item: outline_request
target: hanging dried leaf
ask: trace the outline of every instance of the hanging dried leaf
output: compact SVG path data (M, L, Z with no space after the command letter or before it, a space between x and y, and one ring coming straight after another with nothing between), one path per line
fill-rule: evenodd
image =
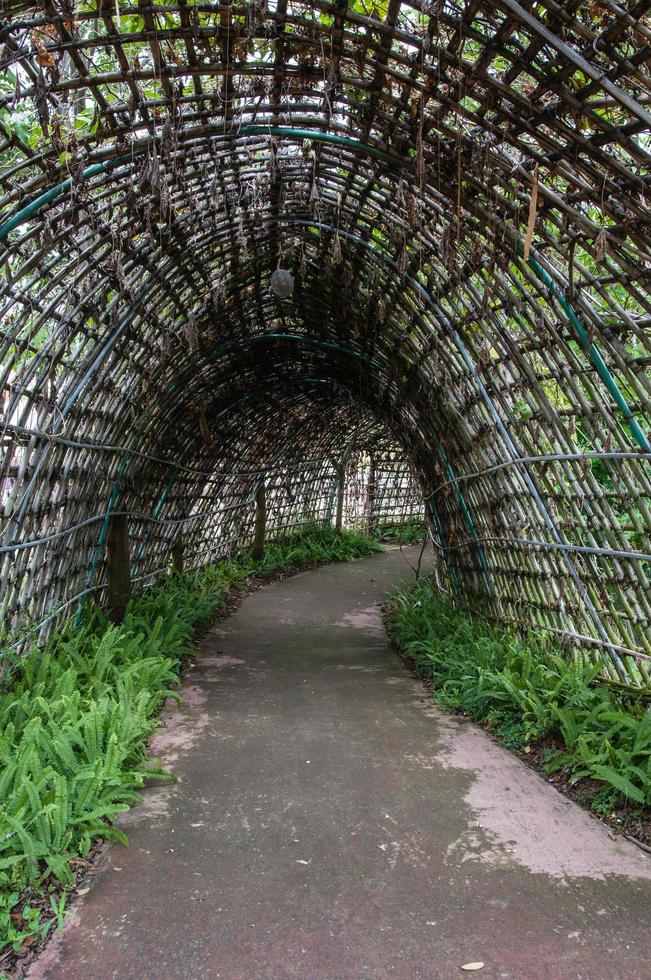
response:
M194 315L190 313L185 325L185 336L190 352L196 352L199 346L198 339L198 329Z
M537 212L538 190L538 180L539 166L536 162L532 174L532 188L529 207L529 211L527 229L524 242L524 261L528 260L533 239Z
M403 245L400 251L397 262L397 268L400 275L403 279L405 277L408 265L408 254L406 244L403 243Z
M55 60L53 55L45 46L45 45L41 39L33 36L32 41L34 48L36 61L41 68L54 68L55 64Z
M420 192L424 190L426 182L426 168L423 143L423 120L422 113L417 134L416 151L416 175Z
M204 408L199 411L199 424L200 430L204 443L208 448L212 448L214 444L213 438L207 419Z

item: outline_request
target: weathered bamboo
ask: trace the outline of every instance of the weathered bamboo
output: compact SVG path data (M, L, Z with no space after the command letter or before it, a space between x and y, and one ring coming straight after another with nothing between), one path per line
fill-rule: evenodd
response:
M181 537L174 542L171 550L172 560L172 567L174 572L179 575L183 575L184 569L185 542Z
M264 480L257 485L255 497L255 524L252 551L253 558L257 561L261 561L264 556L265 540L266 518L266 492Z
M128 517L123 514L115 514L110 518L106 545L106 568L107 574L106 609L108 618L115 623L122 623L131 594L131 576Z
M346 468L345 464L341 463L336 467L337 481L336 516L335 517L335 529L339 534L342 530L343 524L343 515L344 501L346 486Z
M0 393L0 617L11 638L28 625L49 627L81 597L108 598L103 554L117 497L128 514L133 581L145 588L166 568L182 535L186 571L254 543L256 484L265 479L266 540L314 521L364 525L382 527L423 517L422 489L429 495L439 582L488 615L575 639L577 647L616 653L633 681L645 683L651 651L651 593L645 556L651 549L651 466L638 448L651 424L651 299L648 282L648 81L644 57L651 35L641 7L634 16L620 4L482 4L401 2L369 12L326 0L237 11L204 4L195 19L176 2L121 20L108 3L99 10L8 0L3 27L3 67L21 82L0 96L0 106L21 119L0 135ZM280 262L295 275L295 300L277 302L268 279ZM331 463L354 442L342 499L340 475ZM263 55L269 37L283 38L272 60ZM373 480L363 470L368 453L376 455ZM530 264L518 257L529 230Z
M376 462L374 453L370 453L368 460L369 473L366 491L366 503L365 507L366 515L366 527L367 533L372 534L376 526L376 504L375 500L376 494Z

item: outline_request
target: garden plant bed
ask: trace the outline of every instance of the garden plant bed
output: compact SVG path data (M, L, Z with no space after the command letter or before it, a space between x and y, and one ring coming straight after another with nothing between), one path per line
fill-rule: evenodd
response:
M85 894L87 884L111 839L127 841L112 821L138 799L133 789L157 779L170 779L174 776L147 765L149 739L158 728L157 715L196 657L196 645L206 631L235 612L246 595L272 582L330 561L346 560L381 550L374 540L360 533L336 532L316 526L285 540L270 544L262 561L253 562L247 555L182 577L173 576L132 604L121 627L108 625L97 610L90 614L91 624L52 639L48 646L55 691L61 687L56 659L70 649L82 659L81 649L89 645L91 652L86 654L88 677L96 673L103 641L108 636L119 656L121 636L125 643L138 629L138 637L126 666L117 659L114 673L128 672L141 653L145 665L165 642L170 648L154 658L158 674L143 675L164 678L148 691L149 705L130 754L111 771L115 792L109 790L99 816L90 815L89 845L86 853L75 852L79 845L75 833L61 853L48 854L38 834L48 832L35 811L16 835L26 832L23 846L34 848L33 859L9 856L9 875L5 869L0 901L0 978L22 978L54 929L63 927L69 898ZM46 783L64 779L50 764L41 777L31 776L37 792L46 799ZM0 717L14 710L11 689L0 703ZM96 761L111 751L108 735L103 749L99 748ZM19 664L15 673L16 692L20 694L22 679ZM89 750L83 739L75 747L78 756ZM114 665L104 663L100 671L105 673ZM5 852L13 833L5 837ZM133 698L146 695L141 688ZM54 712L54 701L47 707Z
M574 783L568 770L561 770L550 775L547 771L547 764L550 753L561 753L564 747L560 737L545 737L538 740L532 740L525 746L516 745L505 736L491 730L490 721L480 726L498 744L507 748L561 793L584 808L594 817L608 826L612 832L612 836L623 836L636 844L651 855L651 806L633 807L625 800L610 807L608 813L601 812L599 806L595 807L595 799L604 786L596 780L586 777ZM431 680L423 676L415 661L403 656L393 640L394 646L405 666L424 683L435 700L435 689ZM466 711L460 710L452 713L465 718L469 717Z
M550 784L608 826L613 836L622 835L651 854L651 739L648 734L651 712L639 694L631 693L629 718L625 694L601 686L595 679L595 669L583 664L572 681L572 667L537 643L497 631L436 594L426 580L408 590L399 590L384 608L384 622L392 642L403 662L425 685L435 702L445 711L467 718L480 726L492 739L513 752ZM535 685L535 673L530 671L532 646L536 646L536 664L546 664L561 693L547 716L544 686ZM614 750L627 754L635 785L611 773L606 763ZM471 664L463 642L481 649L485 664ZM554 711L565 723L565 732L578 730L585 717L583 738L567 739ZM594 709L597 720L592 723L586 705L604 698L603 710ZM446 667L446 656L452 658L461 650L460 663ZM595 761L590 768L587 744L591 745ZM510 645L508 655L501 653L500 640ZM570 680L564 685L561 676L565 671ZM584 689L582 676L589 679Z

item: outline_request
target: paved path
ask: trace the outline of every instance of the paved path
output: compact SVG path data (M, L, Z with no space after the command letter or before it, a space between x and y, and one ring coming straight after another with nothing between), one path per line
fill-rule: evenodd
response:
M78 902L64 938L53 943L32 972L31 977L137 980L225 980L461 977L460 964L484 960L481 978L572 978L630 980L649 977L649 910L651 906L651 860L635 846L611 841L606 830L471 725L439 714L387 644L377 612L388 588L410 572L399 551L345 565L325 567L264 588L246 599L238 613L206 636L196 668L186 677L181 708L166 711L166 727L157 738L157 753L180 774L180 783L148 790L143 805L127 815L130 848L111 847L89 894Z

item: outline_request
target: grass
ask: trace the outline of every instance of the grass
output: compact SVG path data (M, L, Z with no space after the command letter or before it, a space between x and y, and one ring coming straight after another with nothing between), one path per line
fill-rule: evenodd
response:
M530 750L538 745L548 774L562 772L572 785L584 781L593 788L589 802L597 812L608 813L615 807L642 808L651 805L651 708L644 699L596 682L602 666L564 657L533 633L525 637L491 625L463 611L435 590L432 582L426 579L409 588L396 591L390 601L387 624L397 647L420 675L431 682L434 699L447 710L465 713L474 721L482 724L509 747Z
M415 521L402 524L392 524L382 525L378 528L377 533L379 539L384 542L405 545L417 544L422 542L425 535L425 528L423 522Z
M114 823L115 817L139 800L138 793L148 779L171 779L147 753L147 742L158 726L157 716L164 701L175 694L196 627L209 621L232 587L254 575L262 576L325 562L349 560L380 550L376 542L357 532L337 534L329 528L311 527L302 533L268 545L262 562L254 562L247 553L187 575L174 575L130 604L123 624L113 626L95 609L78 629L68 625L42 649L35 647L13 665L5 658L5 686L0 694L0 950L18 950L41 941L56 924L63 925L67 892L75 885L77 870L100 840L127 840Z

